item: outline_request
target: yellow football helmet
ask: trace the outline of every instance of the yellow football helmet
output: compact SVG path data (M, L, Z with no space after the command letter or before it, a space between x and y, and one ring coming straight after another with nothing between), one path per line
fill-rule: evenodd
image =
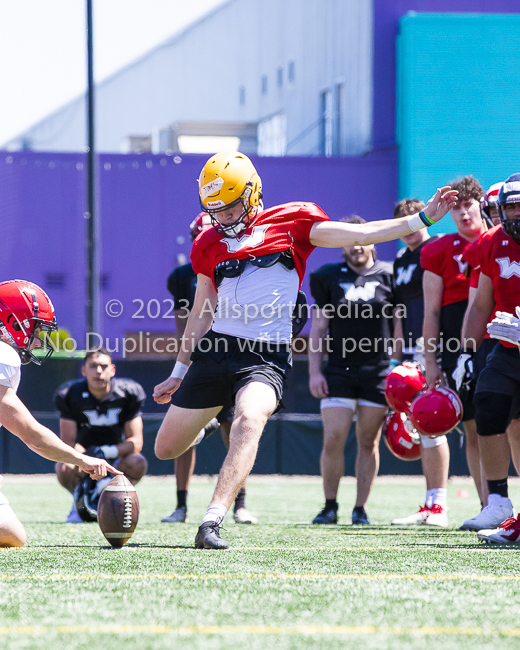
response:
M204 166L199 177L199 193L201 208L211 216L214 227L222 234L229 236L236 236L242 229L248 225L251 219L256 213L261 204L262 192L261 180L249 158L241 153L235 151L218 153L211 157ZM214 214L234 206L241 202L245 210L236 222L229 226L224 226L215 219Z

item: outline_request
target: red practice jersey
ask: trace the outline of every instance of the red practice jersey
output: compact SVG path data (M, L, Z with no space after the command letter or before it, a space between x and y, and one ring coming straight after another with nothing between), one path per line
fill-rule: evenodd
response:
M480 274L479 246L481 238L478 240L471 243L466 247L462 256L462 261L468 264L465 274L469 277L470 283L470 288L477 288Z
M464 273L468 264L462 258L464 251L470 242L456 233L445 235L434 241L425 245L421 251L421 265L423 269L442 277L444 285L443 300L442 306L466 300L468 296L470 283Z
M497 225L482 236L479 248L479 253L481 272L490 278L493 284L494 297L497 311L504 311L515 315L515 307L520 304L520 245L502 230L501 225ZM506 347L515 347L517 345L503 341L499 341Z
M315 222L331 220L322 209L312 203L292 202L262 211L238 238L227 238L217 232L216 228L210 228L201 233L194 242L191 253L191 263L196 274L202 273L214 281L214 269L220 262L232 259L245 259L285 251L290 249L301 285L305 272L307 258L315 247L309 241L310 230Z

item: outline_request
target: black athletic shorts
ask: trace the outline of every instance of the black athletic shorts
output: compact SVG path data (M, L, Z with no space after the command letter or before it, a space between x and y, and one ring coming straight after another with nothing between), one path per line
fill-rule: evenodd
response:
M226 409L222 409L217 416L216 416L219 423L220 424L221 424L233 421L234 413L234 409L235 408L231 407Z
M379 364L350 367L327 366L324 372L328 385L329 392L328 398L337 397L351 399L363 399L378 404L387 405L384 393L385 387L385 379L389 372L389 363L385 361Z
M236 393L244 386L251 382L258 381L272 387L275 392L279 405L286 385L286 377L291 365L290 346L269 344L265 342L242 339L210 330L199 342L191 357L192 363L178 390L172 396L172 404L186 409L201 409L222 406L224 411L234 406Z
M478 378L474 399L476 410L477 433L482 436L504 434L512 419L520 417L520 354L518 348L507 348L499 343L488 357L486 366Z

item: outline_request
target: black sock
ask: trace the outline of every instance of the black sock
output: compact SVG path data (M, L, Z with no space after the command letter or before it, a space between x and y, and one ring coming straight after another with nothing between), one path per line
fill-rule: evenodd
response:
M357 515L364 515L366 514L365 510L363 506L355 506L353 509L353 513L355 513Z
M245 488L241 488L238 493L235 499L234 507L234 511L235 513L238 509L246 507L245 506L245 500L246 492Z
M487 481L489 493L492 494L497 494L503 497L508 497L508 477L500 480L489 480Z
M186 490L177 490L177 508L183 507L187 507L187 497L188 491Z
M339 505L336 499L326 499L325 506L326 509L333 509L337 511L339 507Z

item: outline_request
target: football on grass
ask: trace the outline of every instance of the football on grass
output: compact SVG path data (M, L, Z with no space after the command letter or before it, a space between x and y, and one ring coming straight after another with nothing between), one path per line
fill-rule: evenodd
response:
M118 475L109 482L101 494L98 505L98 520L101 531L109 543L114 547L120 548L130 539L137 525L139 516L139 502L135 488L129 480L123 475Z

